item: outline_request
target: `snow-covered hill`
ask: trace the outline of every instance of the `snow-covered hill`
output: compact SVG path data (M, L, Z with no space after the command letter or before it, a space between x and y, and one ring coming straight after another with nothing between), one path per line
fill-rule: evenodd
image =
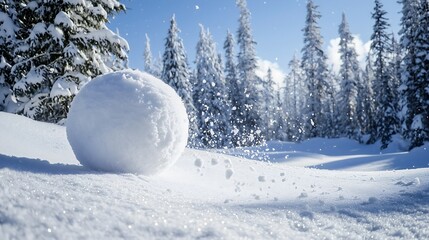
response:
M34 121L15 115L0 112L0 239L114 239L118 238L137 239L168 239L172 238L231 239L249 238L254 239L360 239L377 238L429 239L429 155L428 144L409 153L397 151L401 148L399 140L384 153L380 153L376 146L363 146L346 139L335 140L315 139L300 144L284 143L272 143L262 149L269 158L270 162L245 159L217 153L187 149L176 165L159 175L152 177L129 174L110 174L92 171L78 164L67 141L64 127ZM256 158L254 149L238 149L227 153Z

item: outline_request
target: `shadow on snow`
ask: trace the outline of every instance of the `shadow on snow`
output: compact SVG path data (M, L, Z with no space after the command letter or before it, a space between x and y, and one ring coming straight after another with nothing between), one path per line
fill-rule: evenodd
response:
M363 216L365 213L374 214L386 214L395 213L408 215L416 217L419 215L425 215L429 214L429 184L428 184L410 192L403 192L380 199L375 198L363 199L359 202L343 203L341 201L326 204L321 201L316 200L308 201L298 199L294 202L284 201L257 203L242 204L232 205L232 208L238 208L250 213L255 211L268 212L285 211L292 210L299 213L302 217L313 218L315 214L337 214L356 219Z
M82 166L77 165L57 164L52 164L45 160L35 159L21 157L7 156L0 153L0 169L6 168L11 170L29 172L33 173L54 174L58 175L75 174L85 174L94 173L94 172Z
M331 170L344 170L365 165L371 165L376 166L376 170L398 170L424 168L429 168L429 149L426 145L415 149L409 152L400 150L401 148L398 143L392 145L391 149L380 151L377 145L363 145L353 140L341 138L339 139L326 139L314 138L301 143L279 142L270 142L265 146L231 149L220 151L227 154L254 160L268 161L273 163L292 164L302 161L308 161L304 166L312 168Z

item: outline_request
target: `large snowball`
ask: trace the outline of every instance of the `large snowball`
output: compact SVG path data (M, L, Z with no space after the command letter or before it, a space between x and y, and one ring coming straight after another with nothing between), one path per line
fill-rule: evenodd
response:
M173 89L158 79L148 74L131 70L125 70L119 72L111 73L96 78L87 84L77 95L72 103L67 122L67 137L76 156L81 164L95 170L114 172L140 173L148 175L154 174L173 164L180 157L186 146L188 135L188 120L185 108L180 98Z

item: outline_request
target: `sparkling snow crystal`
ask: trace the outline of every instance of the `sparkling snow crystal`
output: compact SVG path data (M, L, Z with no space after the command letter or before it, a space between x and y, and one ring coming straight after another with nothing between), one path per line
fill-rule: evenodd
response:
M140 173L150 175L154 174L173 164L180 157L186 146L188 135L188 120L185 108L180 98L173 89L151 75L130 69L101 76L88 83L75 98L72 104L67 122L67 137L77 158L82 165L97 170L112 172L121 172Z

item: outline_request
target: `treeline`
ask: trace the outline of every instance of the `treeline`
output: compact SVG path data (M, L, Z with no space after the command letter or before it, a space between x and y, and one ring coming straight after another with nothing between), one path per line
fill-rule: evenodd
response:
M199 40L196 47L195 69L190 69L182 40L179 35L179 31L174 15L171 21L165 44L165 50L161 60L155 65L150 49L149 39L147 38L145 53L145 71L157 76L175 89L185 103L189 115L190 125L190 140L189 145L193 147L212 148L259 145L270 139L277 139L280 132L279 119L283 117L279 95L273 88L274 83L270 74L267 79L262 79L256 76L257 60L254 41L250 25L250 14L245 0L238 0L237 5L240 11L239 26L237 37L238 53L236 54L234 37L229 31L223 46L224 50L224 59L218 52L212 36L208 29L201 25Z
M189 147L216 148L259 145L268 140L299 141L315 137L347 137L366 143L382 142L382 148L386 148L394 134L400 134L410 141L410 148L420 146L429 140L429 0L401 0L402 10L401 28L398 40L390 31L385 9L379 0L375 0L372 18L374 22L370 50L364 70L360 67L347 20L344 13L339 27L341 66L337 75L328 66L319 24L321 14L312 0L307 1L307 14L303 32L304 38L301 56L294 56L289 65L289 71L281 88L276 87L270 69L262 79L256 75L257 58L246 0L236 0L240 11L239 26L235 34L227 33L221 55L209 30L201 26L194 67L190 67L175 17L172 18L165 42L165 50L158 60L153 59L148 36L145 51L145 71L157 76L175 89L182 99L188 111L190 122L190 134ZM126 67L128 45L126 41L106 28L105 24L109 16L125 9L117 0L90 0L55 2L40 0L24 0L18 1L0 0L0 110L18 113L41 121L62 122L66 117L70 103L74 96L85 83L97 75Z
M401 134L410 141L410 148L423 145L429 138L429 13L427 0L402 0L402 27L399 41L395 38L395 34L388 32L390 26L381 2L375 0L372 15L374 23L370 51L366 60L366 67L361 69L345 13L338 28L339 40L339 51L341 58L341 66L338 74L334 73L328 66L318 22L321 17L318 7L312 0L307 1L307 14L304 30L304 45L301 52L301 57L294 56L289 65L290 71L285 79L285 86L279 89L275 86L270 69L264 79L256 76L257 61L250 23L250 16L245 0L238 0L237 5L240 10L239 27L236 34L238 53L234 50L235 45L232 34L228 32L224 45L224 59L218 54L209 31L201 25L200 38L198 43L194 71L190 70L182 41L178 35L177 24L173 16L170 30L166 40L166 50L159 65L153 64L150 52L150 45L146 44L145 65L146 71L158 76L177 90L186 104L191 120L191 146L215 148L235 146L248 146L260 144L268 140L300 141L308 138L321 137L331 138L346 137L370 144L380 140L384 149L392 141L393 134Z

